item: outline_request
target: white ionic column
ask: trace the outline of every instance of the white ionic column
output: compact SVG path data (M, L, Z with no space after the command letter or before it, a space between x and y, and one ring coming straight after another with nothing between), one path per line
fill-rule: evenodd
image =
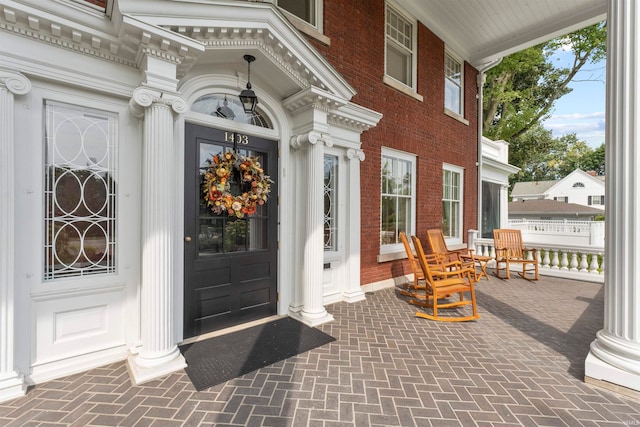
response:
M315 131L293 137L291 142L292 148L303 150L304 163L304 172L307 176L306 185L306 199L299 205L304 206L304 237L297 242L303 242L302 281L302 310L291 314L306 324L314 326L333 320L333 316L328 313L323 304L323 267L324 253L323 232L324 228L323 189L323 144L328 140L328 136Z
M177 172L174 137L173 112L182 113L186 108L184 100L176 95L141 87L135 90L130 104L135 115L144 111L142 213L142 271L141 294L141 329L142 347L137 355L130 355L129 366L135 383L140 384L186 367L186 362L179 350L174 332L174 266L177 261L174 256L174 235L176 216L175 193L174 189Z
M640 5L634 0L610 0L607 24L608 32L607 45L606 172L606 216L605 301L604 328L598 332L585 363L585 380L605 386L612 384L640 392L640 167L640 65Z
M22 374L15 371L14 356L15 349L14 334L15 329L14 288L15 284L14 269L14 239L15 217L14 213L15 201L14 189L15 185L14 162L14 95L23 95L31 91L31 83L24 75L10 70L0 69L0 243L1 247L0 254L0 402L24 395L26 391L26 385Z
M360 272L361 215L360 174L360 163L365 160L365 155L363 151L358 149L350 149L345 153L348 160L348 174L347 178L348 194L347 193L348 206L346 218L346 229L344 230L347 234L346 260L347 264L348 274L343 292L344 300L351 303L363 300L365 296L360 284L361 283Z

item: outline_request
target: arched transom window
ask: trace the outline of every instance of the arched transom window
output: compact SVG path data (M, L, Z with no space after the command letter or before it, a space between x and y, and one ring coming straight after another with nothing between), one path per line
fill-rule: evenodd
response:
M220 93L214 93L203 95L194 102L191 108L193 111L226 119L270 129L274 129L272 123L266 115L257 107L253 114L246 114L237 96L235 95Z

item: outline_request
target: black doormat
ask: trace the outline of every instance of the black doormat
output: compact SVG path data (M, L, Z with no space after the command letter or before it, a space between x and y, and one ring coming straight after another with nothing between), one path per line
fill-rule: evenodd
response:
M181 346L180 349L186 360L187 364L186 372L196 389L200 391L213 386L282 360L334 341L333 337L317 329L309 327L289 317L277 320L228 334Z

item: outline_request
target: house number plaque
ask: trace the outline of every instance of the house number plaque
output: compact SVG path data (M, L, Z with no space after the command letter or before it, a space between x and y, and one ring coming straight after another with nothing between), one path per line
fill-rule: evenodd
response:
M225 131L225 141L228 142L232 142L236 144L240 144L245 145L249 144L249 136L245 134L240 134L235 132L231 132Z

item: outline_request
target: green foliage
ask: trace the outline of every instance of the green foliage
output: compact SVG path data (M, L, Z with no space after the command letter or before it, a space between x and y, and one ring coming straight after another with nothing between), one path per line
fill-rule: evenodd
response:
M525 133L533 126L548 117L556 100L571 91L568 85L585 64L601 61L606 56L606 24L602 22L534 47L529 48L506 57L495 67L488 71L483 94L483 115L484 135L495 140L500 139L508 141ZM574 56L571 68L557 67L550 60L550 55L565 46L570 46Z
M488 71L483 93L483 134L491 139L508 141L510 145L509 163L522 169L511 181L551 180L562 178L577 168L587 171L592 170L604 175L604 145L594 150L583 141L579 141L574 133L556 138L541 123L550 116L555 101L572 90L568 85L585 64L600 62L606 55L606 23L597 24L513 54L503 59L501 63ZM575 56L569 68L555 66L550 58L553 53L568 46Z
M576 169L580 169L584 171L594 171L599 175L604 175L605 169L604 144L594 150L583 141L578 140L575 134L570 134L554 139L551 132L538 123L525 133L513 139L510 145L509 163L521 168L520 172L510 177L510 183L532 181L555 180L563 178Z

